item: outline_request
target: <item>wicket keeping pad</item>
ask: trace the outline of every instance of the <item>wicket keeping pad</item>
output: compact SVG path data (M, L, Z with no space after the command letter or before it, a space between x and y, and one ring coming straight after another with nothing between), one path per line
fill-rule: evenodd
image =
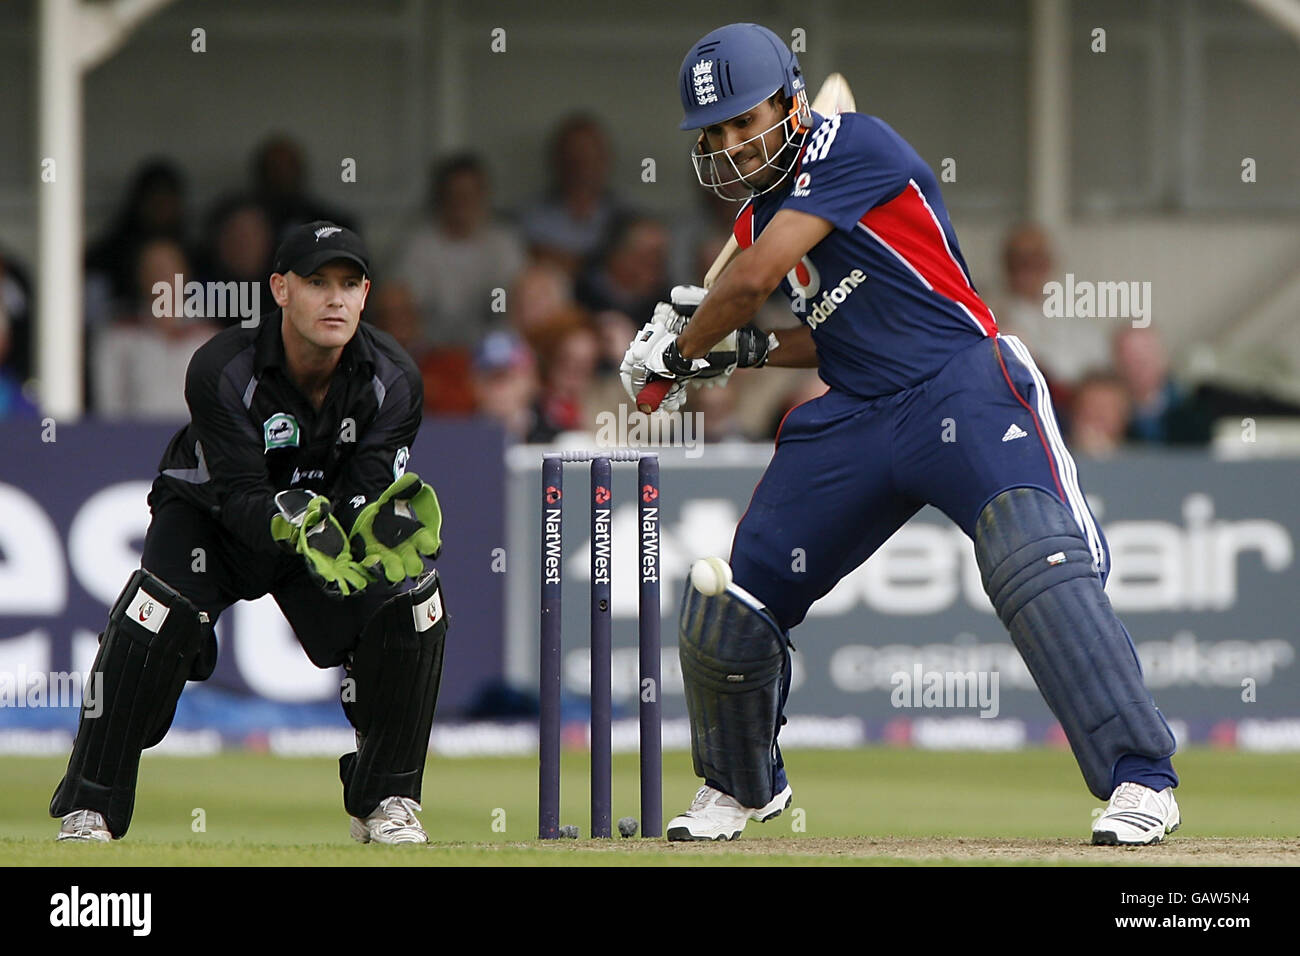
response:
M1176 746L1172 733L1145 686L1135 648L1105 594L1089 547L1072 515L1058 499L1039 488L1021 487L999 493L982 510L975 528L975 549L984 587L1050 709L1061 724L1092 794L1104 800L1111 796L1114 764L1127 753L1158 759L1173 755Z
M788 640L769 613L753 597L734 584L717 596L706 596L691 585L685 589L679 627L679 651L691 729L692 756L695 772L710 785L729 794L746 807L762 807L773 799L776 768L774 746L781 719L782 679L788 665Z
M50 803L50 815L58 818L81 808L102 812L115 839L125 835L131 821L141 752L161 741L171 723L179 697L211 626L189 600L144 568L135 571L112 607L88 681L77 734L66 773Z
M350 816L367 818L385 797L406 796L418 801L442 670L447 621L438 574L431 569L414 588L385 601L366 624L347 669L342 696L344 710L358 734L358 750L340 757L340 777L344 787L344 804Z

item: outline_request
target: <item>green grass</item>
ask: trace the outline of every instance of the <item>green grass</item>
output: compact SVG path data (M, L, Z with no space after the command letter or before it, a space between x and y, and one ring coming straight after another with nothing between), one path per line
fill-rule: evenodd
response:
M1040 749L1011 753L943 753L885 749L793 753L787 759L796 797L793 811L761 827L752 824L740 845L688 847L615 840L612 844L583 841L536 842L536 759L527 758L431 759L425 775L423 821L434 844L430 849L363 847L349 840L335 760L283 758L253 753L230 753L211 758L145 757L132 829L125 840L109 845L55 845L56 824L45 815L49 797L64 767L64 759L0 757L0 865L523 865L550 864L651 865L695 862L761 864L900 862L896 856L827 852L827 841L839 838L988 840L1007 839L1085 842L1090 810L1101 803L1089 795L1068 752ZM1186 826L1175 839L1186 845L1199 838L1291 838L1300 837L1300 757L1200 749L1181 753L1175 762L1184 783L1178 793ZM562 820L588 832L586 756L565 755ZM686 754L672 753L665 758L665 812L669 816L685 808L697 785ZM639 816L635 755L615 758L614 816ZM194 832L195 810L203 810L205 830Z

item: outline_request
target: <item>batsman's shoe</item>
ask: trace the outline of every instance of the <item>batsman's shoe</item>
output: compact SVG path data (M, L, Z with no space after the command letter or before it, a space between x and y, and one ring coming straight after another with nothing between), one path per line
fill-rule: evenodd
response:
M63 817L57 841L71 840L109 842L113 839L107 827L105 819L101 813L91 810L77 810Z
M792 788L787 784L784 789L775 795L771 801L763 807L751 810L751 818L759 822L766 822L778 816L792 804Z
M1098 816L1092 827L1092 845L1146 845L1158 843L1180 826L1180 813L1171 787L1158 791L1135 782L1123 782L1115 789L1105 812Z
M352 837L362 843L400 844L428 842L427 834L413 811L423 810L419 803L408 797L393 796L383 799L372 815L363 820L353 816L350 831Z
M667 839L672 842L714 840L733 840L739 837L748 821L753 820L764 822L780 815L792 803L792 790L788 785L762 808L744 807L730 795L708 786L701 787L687 811L669 821L667 829Z

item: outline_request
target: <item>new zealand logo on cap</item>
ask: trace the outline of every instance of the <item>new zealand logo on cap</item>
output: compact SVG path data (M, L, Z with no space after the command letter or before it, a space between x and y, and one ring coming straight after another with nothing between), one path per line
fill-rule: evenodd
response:
M264 451L269 451L275 448L286 447L297 447L299 443L299 426L294 416L286 413L278 413L273 415L264 422Z

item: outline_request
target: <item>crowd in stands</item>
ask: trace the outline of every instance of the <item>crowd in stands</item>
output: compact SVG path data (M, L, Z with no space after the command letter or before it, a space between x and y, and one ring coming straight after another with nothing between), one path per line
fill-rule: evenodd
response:
M1175 378L1169 353L1156 323L1133 322L1132 318L1061 318L1045 309L1046 287L1068 270L1061 268L1048 233L1034 224L1023 224L1009 231L1002 248L1003 292L991 302L1001 332L1019 336L1028 346L1043 376L1070 446L1074 453L1090 457L1109 457L1125 444L1203 446L1210 442L1215 418L1261 409L1269 402L1257 396L1232 395L1207 387L1193 389Z
M737 207L699 189L693 210L671 224L628 204L610 182L612 152L608 135L597 118L582 113L565 119L551 137L549 190L506 217L497 210L490 173L480 156L466 151L435 162L418 224L395 242L390 256L372 256L373 283L364 319L392 334L412 356L424 377L427 413L448 416L484 415L499 421L514 441L548 441L567 431L594 431L598 413L628 405L617 371L628 342L674 283L697 283L727 239ZM304 152L292 139L276 135L255 149L246 190L220 199L201 219L189 205L184 172L167 159L150 160L137 169L117 214L86 250L86 394L89 413L107 419L183 420L188 415L183 394L184 371L194 351L213 334L240 320L157 307L156 282L188 281L256 284L264 312L274 308L267 279L278 238L289 225L324 218L364 233L354 216L311 195ZM1043 287L1062 273L1047 232L1027 224L1013 229L1005 241L1001 289L988 298L1002 330L1021 336L1037 359L1072 447L1081 455L1106 456L1125 443L1205 444L1215 415L1236 410L1179 384L1156 326L1047 316ZM787 409L826 390L814 370L769 369L738 373L728 387L692 389L686 411L704 412L704 440L771 440ZM0 419L38 414L26 383L33 377L32 286L23 266L0 250ZM770 329L797 324L778 294L764 308L759 323Z

